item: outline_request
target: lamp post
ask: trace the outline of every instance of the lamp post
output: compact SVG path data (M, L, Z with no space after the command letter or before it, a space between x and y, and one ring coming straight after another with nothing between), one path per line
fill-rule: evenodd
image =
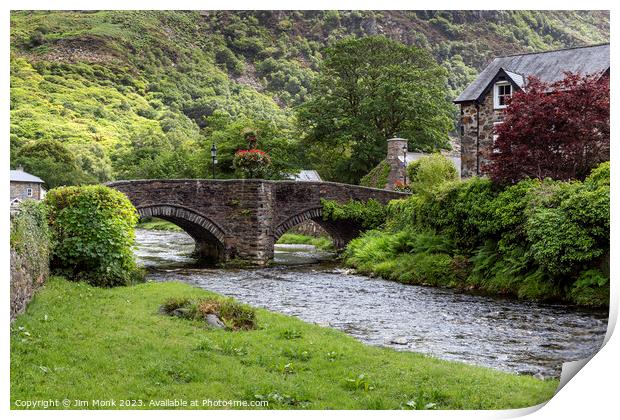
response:
M211 154L212 162L212 178L215 179L215 166L217 163L217 148L215 144L213 144L210 150Z
M404 186L406 186L407 182L407 161L406 161L408 149L406 142L402 149L403 153L403 165L404 169L403 173L404 181Z

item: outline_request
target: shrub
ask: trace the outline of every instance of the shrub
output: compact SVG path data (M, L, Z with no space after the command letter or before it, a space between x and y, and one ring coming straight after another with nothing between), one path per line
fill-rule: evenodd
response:
M456 168L452 162L446 157L438 153L429 156L425 156L416 161L410 163L407 168L407 171L410 182L410 188L413 193L422 194L429 194L439 185L445 182L458 180L458 173Z
M488 179L480 178L473 178L463 182L446 182L438 186L433 192L418 203L414 217L415 223L427 229L430 228L451 238L457 248L463 252L468 253L484 242L484 236L481 231L481 227L489 221L488 208L488 203L493 200L496 194L492 184Z
M52 262L53 269L76 280L84 280L95 286L109 287L129 284L138 279L139 274L132 251L134 243L134 227L138 219L136 210L124 194L103 185L75 187L61 187L49 191L45 199L54 247Z
M323 218L326 222L327 220L336 221L348 221L356 223L365 229L371 229L376 228L384 223L387 215L386 207L375 200L370 198L366 203L352 200L345 204L341 204L332 200L321 199L321 203L323 208Z
M604 306L609 304L610 292L609 276L607 276L597 269L589 269L580 273L578 278L572 285L568 293L569 298L575 303L580 305L599 306Z
M555 275L575 273L580 271L582 267L591 264L609 252L610 207L609 166L607 162L598 168L583 183L577 182L566 184L561 188L556 188L547 199L532 209L525 226L531 254L538 264L550 273Z
M234 167L243 178L253 179L258 178L265 178L268 174L271 164L271 158L266 152L256 149L249 150L238 150L235 154L233 162Z
M507 294L530 300L565 300L582 305L599 306L608 304L609 294L610 164L606 162L599 165L583 182L528 179L507 187L498 187L486 179L475 178L462 182L443 182L430 189L428 194L416 194L406 199L391 201L386 207L384 230L372 230L351 241L344 252L345 263L363 272L406 283L427 284L469 289L475 288L498 294Z

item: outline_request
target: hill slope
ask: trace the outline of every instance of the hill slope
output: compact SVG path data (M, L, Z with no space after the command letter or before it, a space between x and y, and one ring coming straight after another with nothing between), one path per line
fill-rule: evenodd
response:
M344 36L380 34L429 49L450 74L446 94L453 98L492 56L605 42L609 39L609 15L605 12L410 11L406 12L267 11L245 12L100 11L96 12L13 12L11 18L11 163L29 162L20 150L25 145L41 139L56 139L68 148L79 168L95 181L123 178L156 177L205 177L209 172L209 148L214 141L220 148L220 176L230 176L232 152L243 145L242 130L249 127L259 130L262 146L270 150L280 167L308 165L298 147L293 108L304 100L312 89L312 81L321 64L321 51L329 43Z

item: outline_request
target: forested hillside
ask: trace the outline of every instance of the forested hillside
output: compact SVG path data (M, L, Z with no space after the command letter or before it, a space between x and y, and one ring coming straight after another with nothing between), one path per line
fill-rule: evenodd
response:
M102 11L98 12L13 12L11 18L11 165L21 164L53 186L67 183L98 182L121 178L182 177L206 177L210 172L209 147L216 142L219 150L218 176L230 178L233 152L246 144L242 132L250 129L258 132L259 146L271 153L275 166L284 171L302 167L315 168L330 176L318 154L305 154L304 134L296 123L296 108L312 94L313 81L320 70L325 46L348 35L363 36L381 34L401 42L427 49L447 72L446 97L453 98L493 56L607 42L609 37L609 14L605 12L451 11L373 12L369 11L241 12Z

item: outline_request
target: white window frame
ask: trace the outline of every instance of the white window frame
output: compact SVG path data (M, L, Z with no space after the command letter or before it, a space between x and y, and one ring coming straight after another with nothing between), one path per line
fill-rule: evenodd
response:
M494 96L493 94L494 102L494 109L502 109L506 108L507 105L502 105L500 104L499 91L499 87L502 86L510 86L510 95L508 96L512 96L514 88L510 82L506 81L500 81L495 83L493 91L494 91Z
M33 197L33 192L34 192L33 188L30 187L26 189L27 197Z

